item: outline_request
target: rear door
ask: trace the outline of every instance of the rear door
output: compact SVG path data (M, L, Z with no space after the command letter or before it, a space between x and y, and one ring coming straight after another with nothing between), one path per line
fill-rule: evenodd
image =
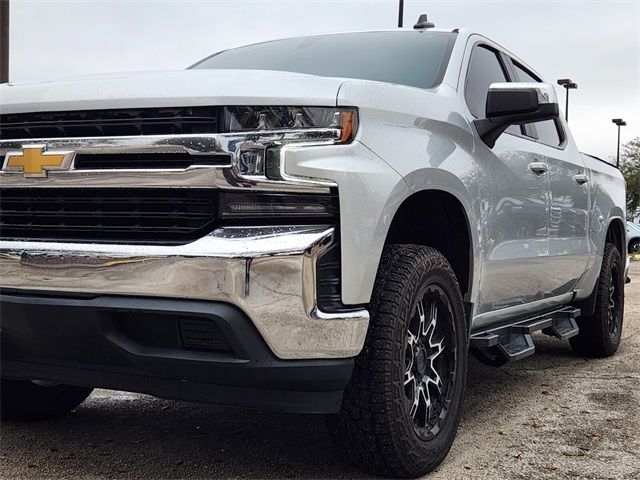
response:
M526 135L536 144L536 149L543 154L549 169L548 176L550 187L549 256L548 276L544 293L544 298L552 298L570 293L585 270L589 259L588 225L589 191L587 171L579 153L567 139L564 122L559 119L539 122L526 126ZM538 82L542 80L524 66L513 60L513 69L519 81L528 82Z

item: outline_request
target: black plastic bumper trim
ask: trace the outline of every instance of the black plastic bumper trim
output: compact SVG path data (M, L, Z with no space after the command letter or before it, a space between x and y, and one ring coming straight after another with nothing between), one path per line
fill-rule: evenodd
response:
M0 365L2 377L46 380L59 383L144 393L163 398L199 401L291 412L333 413L339 410L343 391L350 378L354 359L281 360L272 353L250 320L242 311L231 305L217 302L109 296L78 298L30 295L2 294L0 298L1 353L2 361ZM211 320L217 325L231 347L232 352L193 351L181 348L142 344L117 328L122 318L130 318L137 312L146 314L188 316Z

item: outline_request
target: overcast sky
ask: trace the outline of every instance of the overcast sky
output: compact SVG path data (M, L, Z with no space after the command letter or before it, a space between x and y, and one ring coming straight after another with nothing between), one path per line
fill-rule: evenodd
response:
M248 43L293 35L353 30L393 28L397 21L397 0L274 0L270 1L172 0L96 0L72 1L50 0L11 0L10 80L18 82L113 71L181 69L216 51ZM640 0L612 1L452 1L442 2L405 0L405 25L412 26L420 13L426 12L437 27L465 27L486 35L522 58L549 81L569 77L579 84L579 89L570 93L570 127L581 150L606 158L615 156L616 130L610 118L622 117L630 124L622 130L622 142L640 135ZM559 98L564 105L564 90L558 89Z

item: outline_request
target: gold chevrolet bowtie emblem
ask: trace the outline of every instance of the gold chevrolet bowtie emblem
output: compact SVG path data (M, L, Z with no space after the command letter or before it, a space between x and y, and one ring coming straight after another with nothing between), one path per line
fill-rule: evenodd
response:
M22 172L25 177L46 177L48 171L61 170L67 170L70 166L74 151L47 151L45 145L23 145L22 151L6 153L3 171L8 172Z

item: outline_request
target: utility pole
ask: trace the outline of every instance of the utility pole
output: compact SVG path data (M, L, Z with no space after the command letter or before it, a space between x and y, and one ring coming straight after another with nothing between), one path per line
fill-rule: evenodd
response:
M9 0L0 0L0 83L4 83L8 82L9 76Z
M399 4L398 21L398 28L402 28L403 26L403 16L404 4L404 0L399 0Z

